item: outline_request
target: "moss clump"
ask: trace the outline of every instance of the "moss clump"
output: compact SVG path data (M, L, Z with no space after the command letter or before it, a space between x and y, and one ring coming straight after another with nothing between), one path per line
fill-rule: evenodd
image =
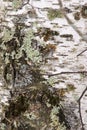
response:
M48 12L47 17L48 15L49 20L52 20L56 18L62 18L63 16L62 12L59 10L53 9L49 9Z
M18 9L22 6L22 0L13 0L12 3L12 5L13 9L17 10Z
M54 88L53 89L49 86L45 84L39 83L33 86L29 86L24 89L19 89L19 91L14 91L14 92L11 99L9 101L9 105L5 112L5 118L3 118L2 123L8 128L4 130L40 130L44 129L49 130L66 130L67 127L68 129L68 125L66 121L65 116L63 112L63 110L60 104L59 97Z
M81 10L81 14L83 18L87 19L87 5L85 5L87 4L83 5Z
M51 125L52 128L52 125L55 129L56 130L66 130L66 128L63 123L61 124L59 120L58 115L60 111L60 108L55 106L54 106L51 111L50 115L51 121L52 121L50 125Z

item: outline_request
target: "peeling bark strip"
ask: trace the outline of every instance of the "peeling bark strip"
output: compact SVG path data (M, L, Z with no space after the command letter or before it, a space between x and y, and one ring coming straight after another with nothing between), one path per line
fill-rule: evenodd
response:
M65 74L86 74L87 72L87 71L77 71L73 72L67 71L66 72L62 72L54 74L48 74L49 77L58 75Z

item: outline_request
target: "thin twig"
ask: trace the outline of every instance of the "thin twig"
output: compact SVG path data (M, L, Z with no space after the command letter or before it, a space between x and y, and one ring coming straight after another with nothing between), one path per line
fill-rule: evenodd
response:
M84 130L84 126L82 118L81 109L81 104L79 100L78 104L79 102L79 112L81 123L82 129L80 130Z
M77 57L84 53L86 50L87 52L87 48L81 52L77 55Z
M87 89L87 86L84 91L82 93L78 100L78 103L82 98Z
M82 118L81 109L81 100L87 90L87 86L84 91L82 93L78 100L79 106L79 113L81 122L82 128L82 130L84 130L84 126Z
M12 123L8 118L4 117L5 120L11 124Z
M65 74L86 74L87 72L87 71L74 71L76 72L69 71L65 71L67 72L62 72L54 74L48 74L49 77L58 75Z

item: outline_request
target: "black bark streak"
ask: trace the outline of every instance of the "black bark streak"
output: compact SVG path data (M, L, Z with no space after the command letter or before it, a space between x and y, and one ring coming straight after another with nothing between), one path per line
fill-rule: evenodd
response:
M12 69L12 87L16 86L15 85L16 72L14 61L13 59L11 63Z
M10 67L10 64L7 64L4 68L3 75L5 82L8 83L7 76L8 71L8 67Z
M10 66L12 69L12 73L11 71L12 77L12 86L13 88L15 84L16 72L14 60L10 60L12 61L6 65L5 65L3 73L4 81L5 79L6 84L8 84L8 80L7 75L9 71Z

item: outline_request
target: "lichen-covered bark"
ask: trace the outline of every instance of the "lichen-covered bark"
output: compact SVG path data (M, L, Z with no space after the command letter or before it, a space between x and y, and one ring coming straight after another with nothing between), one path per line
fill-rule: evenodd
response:
M6 127L7 130L27 130L51 130L64 130L69 128L69 125L65 118L65 116L63 112L63 110L60 104L60 101L58 93L54 89L47 85L45 84L39 83L32 86L29 86L23 89L19 89L18 91L14 91L12 95L12 97L9 101L9 105L6 111L5 112L5 116L2 122L5 123Z

